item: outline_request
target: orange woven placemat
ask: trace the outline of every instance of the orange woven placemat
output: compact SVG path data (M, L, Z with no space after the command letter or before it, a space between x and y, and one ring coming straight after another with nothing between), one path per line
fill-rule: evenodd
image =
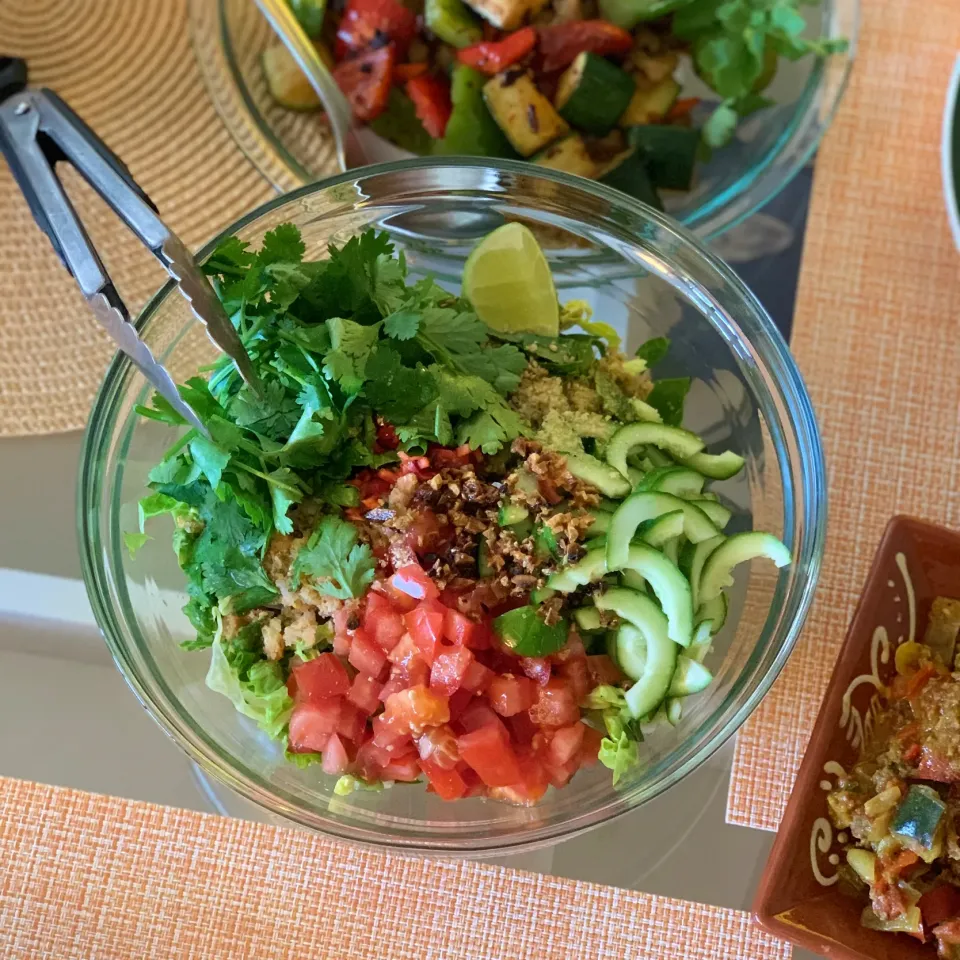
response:
M791 949L752 926L746 913L468 862L411 859L347 847L304 832L0 778L0 955L6 958L94 958L98 960L218 958L342 960L472 960L624 958L786 960Z
M0 49L28 60L32 85L53 87L128 165L172 229L194 250L247 211L266 201L274 193L236 147L209 100L190 43L185 0L0 0ZM33 219L5 164L0 160L0 383L0 436L44 434L81 428L114 349ZM167 278L162 268L71 169L60 167L66 188L133 316Z
M865 0L861 42L850 90L818 157L791 344L818 411L827 456L830 512L825 560L814 605L800 643L780 679L739 737L728 807L730 822L774 830L779 822L831 670L882 531L891 514L903 512L950 525L960 524L960 260L950 235L940 179L940 125L947 84L960 44L960 4L955 0Z

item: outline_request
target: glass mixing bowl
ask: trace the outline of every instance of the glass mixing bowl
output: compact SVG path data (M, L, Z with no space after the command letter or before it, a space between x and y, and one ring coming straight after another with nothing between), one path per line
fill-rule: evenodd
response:
M209 656L177 647L193 633L180 608L185 601L184 580L170 546L171 527L155 519L151 540L131 560L121 535L137 527L137 501L144 495L147 473L176 439L179 431L137 416L133 407L149 396L144 380L125 355L115 357L94 405L84 443L79 488L79 537L85 580L97 619L119 668L142 703L173 739L209 773L274 815L346 840L419 851L465 855L500 854L575 834L652 799L704 762L745 720L776 678L797 639L817 580L825 534L825 472L818 430L808 395L785 344L758 302L728 268L704 249L692 235L649 209L599 184L510 162L494 165L455 160L447 162L410 161L373 167L300 189L250 213L226 231L257 244L267 231L288 220L300 228L311 259L371 226L388 231L416 277L433 268L441 282L456 290L463 250L506 217L522 219L542 231L560 232L585 252L600 251L618 266L613 280L590 259L552 258L561 299L587 298L598 317L618 327L630 352L651 336L669 335L673 345L658 374L694 376L685 423L704 435L711 450L729 447L746 456L742 475L715 488L737 514L729 529L762 528L779 534L793 552L794 564L780 571L761 563L739 571L726 626L707 662L717 678L707 691L686 701L682 721L645 741L643 765L614 788L609 771L600 766L578 774L564 790L551 790L537 807L519 808L479 799L445 803L416 784L335 797L332 777L285 763L281 748L203 684ZM183 299L170 283L152 299L137 322L143 336L179 380L188 377L214 356L211 345Z
M763 92L774 104L742 121L733 142L699 165L694 188L686 194L666 193L664 199L669 214L707 240L720 235L765 204L787 185L810 158L830 124L843 93L854 56L858 31L859 0L815 0L803 9L810 37L847 38L849 49L821 60L808 56L794 63L782 59L772 85ZM277 40L253 0L190 0L191 37L201 73L217 112L246 156L278 190L288 190L338 172L332 138L320 114L295 112L279 106L269 95L261 66L261 51ZM358 136L369 162L391 161L410 155L364 128ZM698 96L713 104L719 99L685 65L679 75L685 96Z

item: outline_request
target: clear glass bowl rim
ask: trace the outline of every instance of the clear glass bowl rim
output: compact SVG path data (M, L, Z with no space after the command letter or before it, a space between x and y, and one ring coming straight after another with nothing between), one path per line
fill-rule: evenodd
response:
M808 392L785 341L760 303L725 263L709 252L691 231L658 212L602 184L551 170L533 170L523 161L489 161L464 158L414 159L371 166L313 183L267 201L224 229L195 255L201 263L224 237L230 236L258 218L309 195L345 183L355 183L398 172L447 168L483 168L548 180L594 196L653 223L679 245L695 252L706 270L719 278L748 314L738 318L740 325L755 325L750 340L776 384L780 402L787 409L803 464L804 552L793 560L806 577L793 596L794 615L770 666L727 719L710 734L691 755L659 778L652 787L619 791L603 804L569 821L533 828L527 833L484 839L428 840L379 834L284 801L234 768L229 759L183 727L151 693L128 654L116 607L111 603L98 524L101 482L100 454L107 451L125 375L133 363L121 352L112 359L93 405L83 439L77 489L78 539L82 573L93 611L115 663L138 700L169 737L203 769L266 812L342 840L380 848L435 855L475 856L533 849L582 832L617 817L664 792L713 755L746 720L775 681L797 642L818 579L826 535L826 471L819 429ZM135 321L138 330L145 329L168 296L177 292L172 279L151 298ZM784 503L789 516L793 511L792 503Z

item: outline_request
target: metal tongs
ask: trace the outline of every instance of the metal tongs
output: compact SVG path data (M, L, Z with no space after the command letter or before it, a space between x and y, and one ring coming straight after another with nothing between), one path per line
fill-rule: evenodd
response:
M55 173L57 162L69 162L161 263L175 281L214 344L234 361L244 381L259 393L259 383L246 350L209 281L186 247L159 218L156 206L134 180L129 170L64 101L48 89L27 89L27 64L21 59L0 56L0 151L5 157L39 227L47 234L56 253L74 278L103 327L171 406L204 436L208 433L192 408L180 397L173 379L140 338L126 308Z

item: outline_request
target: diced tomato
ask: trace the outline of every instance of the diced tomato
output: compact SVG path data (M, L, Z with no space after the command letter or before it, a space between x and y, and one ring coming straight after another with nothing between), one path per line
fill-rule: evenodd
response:
M414 105L417 116L430 136L438 139L443 137L452 111L449 81L431 73L414 77L406 83L405 90Z
M553 661L558 664L562 664L575 659L581 659L585 657L585 649L581 637L576 631L571 629L568 633L567 640L563 647L552 656Z
M580 53L587 51L602 56L624 55L633 47L633 37L629 32L603 20L580 20L541 28L539 32L539 49L543 57L542 67L545 72L552 72L568 66Z
M922 749L919 743L913 743L902 753L902 760L908 764L916 764L920 759L922 755Z
M322 699L341 696L349 691L351 684L350 678L340 659L333 653L323 653L309 661L298 665L291 671L288 687L292 684L295 690L293 697L300 700Z
M447 769L429 760L422 759L419 766L428 779L430 786L436 794L445 800L453 800L462 798L467 794L468 786L463 776L455 769Z
M399 445L399 439L394 425L379 418L378 417L376 431L376 442L382 450L395 450ZM406 67L413 66L410 64L403 64L395 68L399 71L402 66Z
M475 660L469 664L464 674L460 686L474 694L478 694L485 690L495 675L494 671Z
M337 728L342 703L341 698L331 698L324 701L318 700L304 701L295 706L290 717L288 735L291 752L323 752L331 735Z
M584 728L583 739L581 746L580 757L580 766L594 766L598 761L598 756L603 735L601 732L585 724L582 724Z
M577 722L580 718L578 703L569 681L561 677L553 677L546 686L537 688L538 699L529 710L530 719L540 727L561 727Z
M509 737L507 729L500 717L493 711L487 703L475 698L460 716L459 721L461 728L466 732L472 732L486 726L495 726L505 738Z
M405 59L408 48L416 33L416 15L398 0L348 0L347 4L337 30L335 56L340 61L349 51L360 52L371 46L375 40L389 39L396 46L399 60Z
M516 757L505 733L492 724L488 724L459 737L457 742L461 757L480 777L487 786L501 787L519 783L523 777Z
M411 660L416 659L420 659L420 650L409 633L404 633L398 643L391 649L387 655L388 660L393 664L405 669Z
M364 616L364 628L373 638L384 651L388 652L394 648L405 632L404 623L402 617L393 607L389 600L383 595L375 591L369 591Z
M479 451L471 450L470 446L465 443L456 448L452 448L435 445L431 445L428 450L430 464L437 470L447 467L460 467L479 463L482 458Z
M919 778L937 782L948 783L960 782L960 768L932 750L929 746L923 745L915 775Z
M457 59L464 64L487 75L492 76L517 63L529 54L535 47L537 40L536 30L532 27L525 27L505 36L501 41L485 41L457 50Z
M579 767L578 758L573 758L565 764L547 764L546 767L550 782L553 786L558 788L564 786L572 777Z
M509 674L493 677L488 687L487 696L493 709L502 716L509 717L529 709L537 700L537 688L533 681L526 677L520 677Z
M379 700L384 703L390 696L407 688L409 684L403 670L399 668L393 668L390 673L389 677L380 689Z
M465 647L446 647L436 657L430 670L430 689L448 697L457 691L463 683L464 676L474 659L472 652Z
M445 618L454 611L449 611L438 602L426 599L412 611L404 615L404 623L426 662L432 665L444 632Z
M443 628L444 637L449 642L455 645L473 646L469 641L480 628L480 624L470 619L456 610L447 608Z
M409 756L393 760L383 768L383 779L404 782L414 782L420 779L422 773L420 763L416 756Z
M582 658L569 660L559 668L559 673L569 681L575 698L578 704L584 698L593 686L585 656Z
M429 65L425 62L413 62L399 64L395 67L394 76L394 83L401 85L414 78L422 75L428 71ZM395 447L387 448L388 449L395 449Z
M339 657L348 658L352 641L352 636L338 633L334 636L332 644L333 653Z
M449 723L449 705L446 697L439 694L435 691L422 685L418 685L391 695L386 701L383 715L387 722L395 724L397 728L406 732L417 734L429 727Z
M579 722L568 726L557 729L550 739L547 750L547 754L551 762L555 765L565 764L578 755L583 742L585 728L584 724Z
M350 759L346 748L338 735L335 733L330 735L323 752L322 763L322 768L325 773L336 776L346 773L350 765Z
M594 685L619 685L626 677L610 657L606 655L591 655L586 658L588 670Z
M409 564L397 570L387 583L388 589L392 596L411 598L415 600L436 599L439 592L435 584L420 566L416 564Z
M540 729L532 723L527 712L522 712L508 718L506 722L511 734L512 741L516 744L525 745L530 745Z
M386 655L380 646L373 641L365 629L360 628L354 632L348 657L349 663L361 673L371 677L379 677L387 662Z
M417 749L422 760L429 761L434 764L445 769L453 769L458 764L460 758L455 735L447 724L427 729L416 741Z
M472 692L464 687L462 687L449 698L449 706L451 722L455 722L459 720L464 711L469 707L474 700L474 696Z
M517 805L528 806L535 804L543 797L549 785L547 769L538 756L530 750L516 751L523 779L519 782L507 787L491 788L490 795Z
M392 754L396 753L407 752L411 744L409 730L399 725L396 721L389 718L384 714L380 714L371 720L372 740L380 748Z
M938 942L938 945L951 946L955 946L960 945L960 919L952 919L939 923L933 931L934 935ZM939 953L949 955L946 950L940 949Z
M356 706L368 714L372 714L379 706L379 694L383 685L374 678L358 673L353 679L350 690L347 695L347 699Z
M336 730L338 735L355 743L360 743L366 730L368 714L348 700L343 700Z
M521 658L520 663L521 669L525 675L541 686L545 686L551 678L552 672L550 663L544 658Z
M666 115L665 119L669 122L673 122L687 117L700 102L700 98L696 97L684 97L676 100Z
M389 95L395 59L395 48L391 42L382 47L365 51L340 62L333 70L333 77L349 103L355 117L362 122L368 122L376 118L385 109Z

